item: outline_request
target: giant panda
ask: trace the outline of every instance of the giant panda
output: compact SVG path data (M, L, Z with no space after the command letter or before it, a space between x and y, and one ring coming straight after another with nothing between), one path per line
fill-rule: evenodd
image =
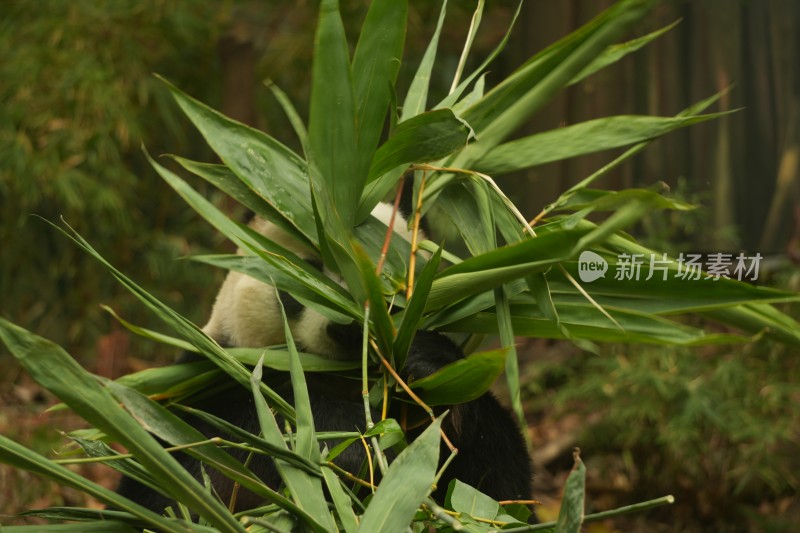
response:
M362 333L357 326L335 323L314 310L303 306L289 294L240 273L231 271L222 284L204 332L224 347L261 347L285 343L284 328L279 302L283 304L295 342L302 351L339 359L360 357ZM496 500L530 500L532 468L526 445L513 415L489 392L472 401L450 407L442 427L459 452L446 470L433 494L436 500L443 502L451 480L457 479L475 487ZM318 432L337 431L364 431L365 422L360 387L344 386L327 375L307 373L306 377L314 422ZM420 330L411 344L402 375L407 381L422 378L464 357L459 348L443 334ZM231 381L231 388L205 398L195 406L256 435L260 430L250 391ZM275 225L256 216L249 226L322 270L321 262L316 252L299 243ZM160 513L175 502L128 477L123 477L118 488L118 493ZM270 486L277 489L281 482L271 458L259 455L250 460L249 468ZM352 445L335 459L338 466L352 473L358 473L365 463L364 447ZM213 487L223 501L229 502L234 483L210 470ZM244 489L238 491L235 510L241 511L263 504L260 497ZM394 206L380 203L371 214L388 226ZM186 455L178 454L177 459L200 480L202 474L199 462ZM275 391L293 404L291 385L287 375L282 383L269 383ZM397 214L393 229L396 236L411 240L405 219ZM220 434L219 430L199 420L189 417L189 421L209 437ZM407 430L407 438L412 441L424 428ZM451 454L443 442L440 457L440 464ZM234 451L232 455L243 461L247 457ZM337 442L325 442L330 450Z

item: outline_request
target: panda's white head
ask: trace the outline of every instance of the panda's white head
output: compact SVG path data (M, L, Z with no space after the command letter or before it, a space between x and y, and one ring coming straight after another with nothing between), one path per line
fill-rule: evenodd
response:
M285 343L284 326L278 300L283 304L295 342L300 350L338 359L355 358L360 354L360 331L357 325L349 327L334 323L328 318L313 309L304 306L290 295L271 286L238 272L231 271L227 276L216 299L210 318L203 331L223 346L234 347L262 347ZM322 263L317 252L301 243L276 225L256 216L250 224L251 228L322 270ZM380 202L372 211L373 216L388 225L393 211L393 205ZM410 242L411 236L405 218L398 213L395 218L393 232ZM340 282L336 277L325 271L330 277ZM240 249L239 254L247 253Z

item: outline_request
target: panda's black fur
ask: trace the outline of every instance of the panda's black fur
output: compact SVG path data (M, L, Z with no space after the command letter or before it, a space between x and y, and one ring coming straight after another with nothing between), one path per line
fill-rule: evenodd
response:
M512 414L500 404L490 392L475 400L449 407L450 411L443 424L443 429L459 452L444 473L433 496L442 503L451 479L458 479L477 488L497 500L531 500L531 462L519 428ZM251 285L238 296L270 298L281 299L300 349L334 352L321 354L341 358L357 357L361 349L361 333L357 326L323 322L290 295L262 285ZM328 376L308 373L306 377L313 418L317 432L336 431L364 431L364 409L359 387L332 387ZM461 358L463 354L451 340L439 333L419 330L411 345L402 374L405 380L420 379ZM250 391L231 381L231 388L206 398L194 406L229 422L251 433L258 434L260 429ZM167 497L127 477L123 477L117 492L157 512L174 503ZM221 293L205 331L223 345L236 345L237 329L219 325L227 319L221 313L242 302L234 300L225 301ZM271 458L256 454L247 466L273 488L277 489L281 482ZM336 465L352 473L359 473L365 459L364 447L352 445L335 459ZM229 500L234 483L223 476L209 470L215 490L225 502ZM236 510L245 510L263 503L261 498L241 488L237 496ZM288 373L283 382L269 383L287 402L294 403ZM188 455L178 454L177 459L197 478L201 477L200 464ZM221 435L218 429L190 416L183 416L208 437ZM314 322L315 334L310 337L297 330L306 319ZM220 291L234 291L236 283L231 282L232 272ZM407 431L408 440L413 440L425 427L418 427ZM440 454L440 465L451 453L443 442ZM284 339L267 336L265 344L279 344ZM232 455L243 462L246 458L246 452L232 451ZM314 336L326 336L325 342L319 343ZM237 278L241 282L251 283L252 278ZM401 412L391 412L392 417L401 418ZM325 442L329 449L337 442ZM306 260L317 261L308 255Z

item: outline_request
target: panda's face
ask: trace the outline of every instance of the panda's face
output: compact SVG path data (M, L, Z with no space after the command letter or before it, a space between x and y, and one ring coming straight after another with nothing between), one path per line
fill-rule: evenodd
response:
M361 330L358 324L345 325L336 323L313 309L306 307L289 294L238 272L231 271L227 276L216 299L210 318L203 331L223 346L236 347L262 347L285 343L284 326L278 298L283 305L294 340L300 350L336 359L351 359L361 355ZM315 250L308 248L272 223L257 217L251 222L250 227L322 270L322 263ZM380 202L372 212L374 216L388 225L394 207ZM412 240L405 219L398 214L395 219L393 231L407 240ZM326 274L337 282L343 282L325 269Z

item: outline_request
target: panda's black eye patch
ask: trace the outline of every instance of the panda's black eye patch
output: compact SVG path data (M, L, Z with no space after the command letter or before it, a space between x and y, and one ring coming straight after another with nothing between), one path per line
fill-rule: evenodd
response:
M278 290L277 294L284 308L287 318L297 318L302 313L304 306L290 294L283 290Z

